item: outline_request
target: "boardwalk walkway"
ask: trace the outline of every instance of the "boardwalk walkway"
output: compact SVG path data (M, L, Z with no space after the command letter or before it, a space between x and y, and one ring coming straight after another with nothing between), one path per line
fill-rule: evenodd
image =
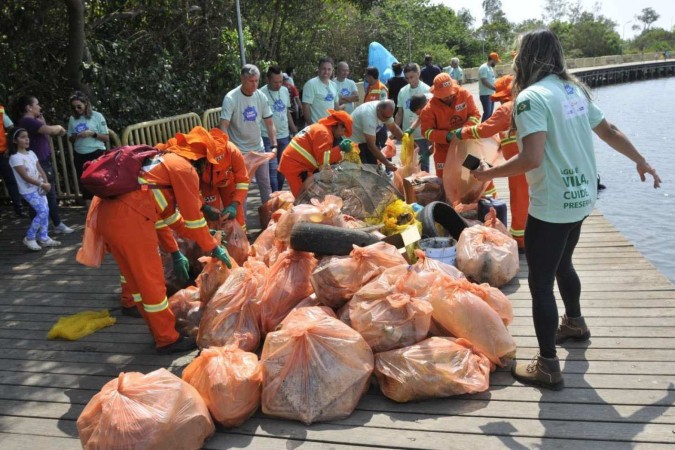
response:
M397 405L372 388L349 419L310 426L266 417L259 413L236 430L221 430L205 444L208 449L241 448L261 449L430 448L575 448L675 448L675 287L648 262L600 213L594 213L585 223L575 261L583 283L582 306L593 335L588 345L573 344L560 351L567 388L560 392L542 391L515 383L508 372L500 369L491 376L491 389L483 394ZM0 448L4 450L37 448L52 449L80 448L75 421L87 402L105 383L123 371L150 371L163 366L178 374L195 354L179 357L155 355L150 335L141 320L120 316L118 274L115 263L108 258L100 269L83 268L73 260L83 228L63 239L65 246L38 254L28 253L20 243L25 225L4 215L0 224L0 406ZM48 341L45 335L58 316L101 307L113 310L119 323L76 342ZM515 319L510 329L517 342L519 358L530 358L537 350L532 323L525 261L521 259L521 272L504 289L513 302ZM80 209L63 209L68 224L82 224L85 213Z

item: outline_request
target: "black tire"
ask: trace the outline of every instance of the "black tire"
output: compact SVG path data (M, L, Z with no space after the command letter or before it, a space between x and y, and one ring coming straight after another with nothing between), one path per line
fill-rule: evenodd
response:
M438 223L445 228L454 239L458 240L461 233L468 225L463 217L458 214L450 205L439 201L435 201L427 205L417 216L422 223L423 227L423 238L437 237L438 233L434 223Z
M363 231L306 222L300 222L293 227L290 239L290 246L295 250L300 251L311 252L320 255L348 255L353 249L353 244L361 247L373 244L380 241L377 237L369 233Z

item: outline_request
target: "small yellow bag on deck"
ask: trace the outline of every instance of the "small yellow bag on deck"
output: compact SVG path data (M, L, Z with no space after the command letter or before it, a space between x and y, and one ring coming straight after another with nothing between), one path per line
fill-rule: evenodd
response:
M98 330L112 325L116 323L116 318L111 316L108 310L103 310L99 311L85 311L69 316L60 317L56 324L50 330L47 337L49 339L56 339L77 340L88 335L93 333Z

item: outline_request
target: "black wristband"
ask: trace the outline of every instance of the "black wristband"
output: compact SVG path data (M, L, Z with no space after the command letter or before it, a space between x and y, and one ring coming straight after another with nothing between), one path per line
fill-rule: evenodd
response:
M95 131L92 137L95 139L99 136L98 135Z

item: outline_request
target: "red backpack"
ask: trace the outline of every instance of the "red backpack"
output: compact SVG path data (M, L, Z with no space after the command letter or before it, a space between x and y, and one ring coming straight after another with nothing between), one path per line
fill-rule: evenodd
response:
M137 145L135 146L125 146L110 150L94 161L89 161L84 164L83 173L80 179L82 186L96 196L103 198L112 198L141 188L138 177L144 162L147 158L151 158L161 153L158 149L145 145ZM151 185L150 188L159 188L164 186Z

